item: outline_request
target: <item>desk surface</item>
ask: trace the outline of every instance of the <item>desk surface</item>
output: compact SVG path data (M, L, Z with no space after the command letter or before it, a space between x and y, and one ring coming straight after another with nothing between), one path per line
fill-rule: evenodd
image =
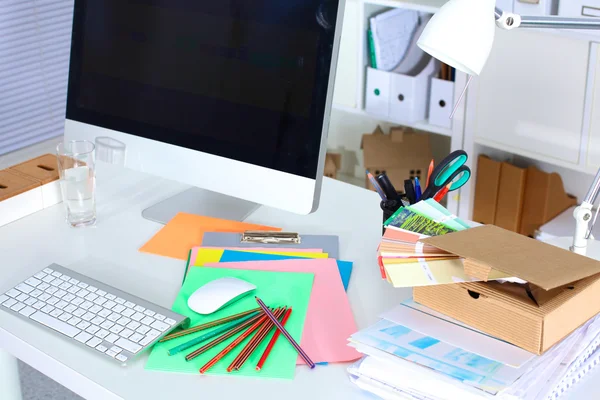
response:
M137 249L160 229L160 225L142 218L141 210L185 189L184 185L133 171L100 165L98 169L98 223L96 227L84 229L71 229L64 221L64 211L60 204L0 228L0 291L5 291L13 284L53 262L66 266L101 281L166 307L170 307L179 289L185 264L178 260L141 253ZM192 393L201 393L203 397L229 399L237 398L254 399L265 398L308 399L372 399L349 382L346 371L347 364L328 365L311 371L306 367L298 367L294 381L262 380L163 373L144 370L147 354L123 368L32 324L3 312L0 316L0 346L30 365L87 399L152 399L183 398ZM325 178L320 208L317 213L307 216L294 215L278 210L262 207L249 218L249 222L279 226L286 230L314 233L339 235L341 257L355 262L348 293L359 329L376 322L379 313L390 308L409 296L411 291L394 289L380 278L375 259L375 250L381 235L379 201L376 193ZM598 397L600 383L589 379L573 393L572 399L590 399Z

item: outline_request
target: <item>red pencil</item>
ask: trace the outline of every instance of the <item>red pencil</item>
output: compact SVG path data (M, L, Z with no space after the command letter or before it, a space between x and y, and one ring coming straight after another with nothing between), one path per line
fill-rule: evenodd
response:
M434 168L434 160L432 159L429 165L427 178L426 183L426 185L423 191L428 187L430 182L430 178Z
M258 363L255 370L259 371L261 370L266 360L279 336L281 331L277 329L273 335ZM293 308L289 308L286 312L280 324L284 326L289 318Z
M265 315L260 319L237 338L220 352L199 370L200 373L203 374L209 369L213 366L232 350L249 336L264 323L269 318Z
M443 188L434 196L434 200L437 202L440 202L446 195L449 191L450 187L451 187L452 183L450 183Z

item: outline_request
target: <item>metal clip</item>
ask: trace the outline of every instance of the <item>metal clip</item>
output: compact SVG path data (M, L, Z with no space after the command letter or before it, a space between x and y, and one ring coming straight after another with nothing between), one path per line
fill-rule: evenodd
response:
M241 243L254 243L277 244L301 244L301 238L298 233L288 232L281 232L259 231L247 231L242 234Z

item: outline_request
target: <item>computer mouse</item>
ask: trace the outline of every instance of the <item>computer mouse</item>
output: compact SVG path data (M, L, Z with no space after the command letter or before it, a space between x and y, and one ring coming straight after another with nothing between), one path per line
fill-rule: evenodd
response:
M255 285L241 279L230 277L226 277L211 281L196 290L188 299L188 306L194 311L200 314L211 314L249 294L256 289Z

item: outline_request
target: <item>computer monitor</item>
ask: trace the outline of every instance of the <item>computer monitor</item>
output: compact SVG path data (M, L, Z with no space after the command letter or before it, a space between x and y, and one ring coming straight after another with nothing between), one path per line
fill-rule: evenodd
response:
M169 206L171 215L195 206L202 213L230 216L240 199L250 202L250 209L256 203L303 214L316 210L319 199L337 55L340 37L343 0L101 0L75 0L65 131L66 140L109 136L127 145L126 166L211 191L193 191L153 210L158 215Z

